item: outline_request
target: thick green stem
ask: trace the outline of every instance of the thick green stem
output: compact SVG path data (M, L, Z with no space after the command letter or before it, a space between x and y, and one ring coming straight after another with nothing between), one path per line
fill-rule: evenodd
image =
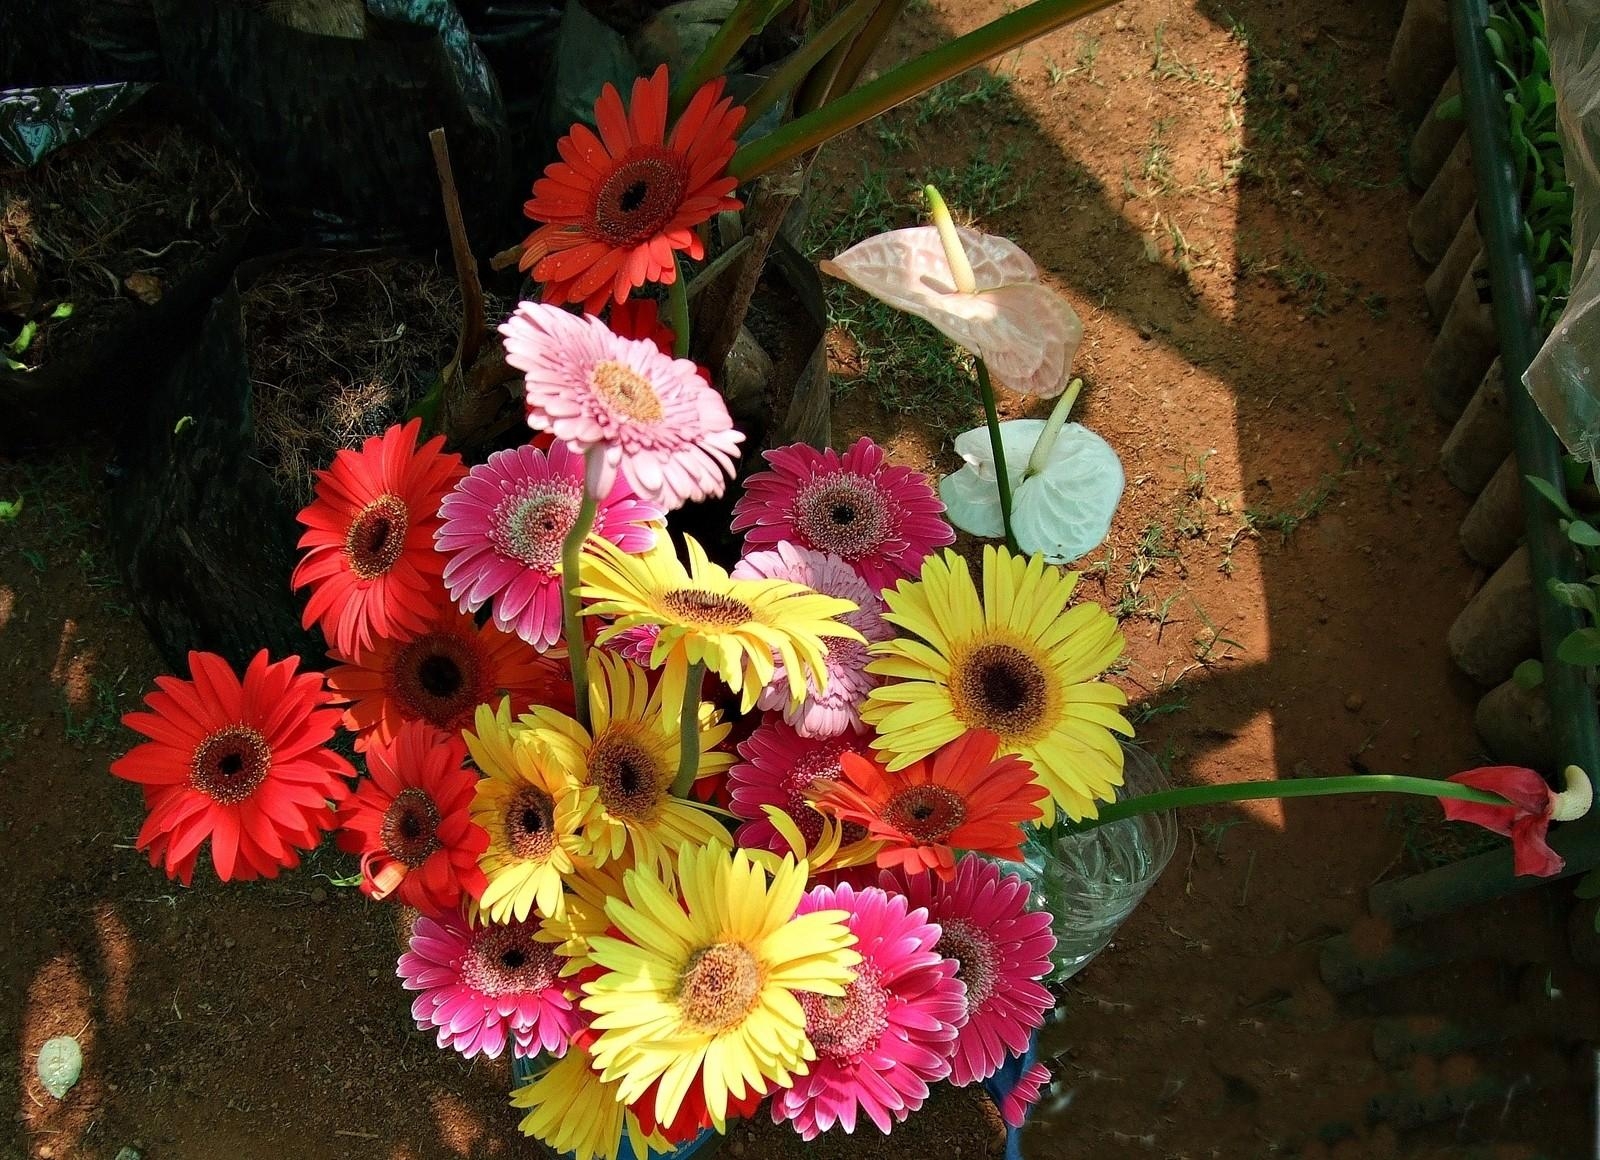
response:
M772 105L794 90L829 52L861 24L877 5L878 0L855 0L837 14L781 63L745 104L747 125L755 121Z
M678 769L671 791L678 798L687 798L697 777L700 751L700 727L699 712L704 673L704 663L697 662L689 665L680 712L680 757Z
M690 325L686 277L679 259L674 254L675 277L668 287L668 322L674 332L674 352L677 357L687 358L690 347Z
M673 86L670 108L671 116L675 118L703 84L722 74L748 40L762 31L770 20L790 4L793 0L740 0L736 8L723 22L712 40Z
M587 669L587 652L581 617L579 594L582 550L593 524L597 508L596 502L586 488L572 527L563 542L561 586L564 637L568 653L574 696L576 721L586 730L590 727ZM591 450L590 455L602 454Z
M1012 492L1000 428L993 387L984 361L980 358L975 360L977 374L995 465L996 476L1006 545L1013 553L1021 554L1012 529Z
M1032 4L1001 17L968 34L951 41L839 97L738 150L729 170L743 182L811 149L885 111L982 62L1109 5L1114 0L1036 0Z
M1402 793L1438 798L1452 798L1489 805L1510 806L1511 802L1497 794L1443 779L1374 774L1319 778L1290 781L1252 782L1177 788L1110 803L1101 808L1097 818L1064 824L1066 832L1082 832L1131 817L1170 809L1251 800L1321 796L1360 793Z
M867 64L905 8L908 0L882 0L858 35L833 55L834 65L830 72L826 89L813 107L796 111L807 112L854 88Z

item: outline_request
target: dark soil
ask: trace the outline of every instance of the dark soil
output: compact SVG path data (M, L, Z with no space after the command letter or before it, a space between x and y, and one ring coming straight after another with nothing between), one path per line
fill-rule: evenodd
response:
M718 1149L705 1154L723 1160L906 1160L907 1156L944 1160L996 1160L1004 1154L1005 1126L993 1102L979 1084L957 1089L946 1084L936 1086L919 1112L886 1136L863 1118L853 1134L837 1130L818 1135L810 1142L802 1141L789 1124L776 1125L764 1105L750 1119L734 1123Z

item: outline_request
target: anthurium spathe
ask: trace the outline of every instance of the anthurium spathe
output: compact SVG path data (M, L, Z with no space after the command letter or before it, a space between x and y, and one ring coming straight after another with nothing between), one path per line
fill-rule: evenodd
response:
M1511 838L1515 874L1548 877L1561 872L1565 862L1548 844L1546 838L1551 821L1571 821L1583 816L1592 804L1592 788L1586 773L1576 766L1568 766L1564 772L1565 789L1557 794L1536 770L1514 766L1488 766L1453 775L1448 780L1501 795L1508 800L1504 805L1483 804L1445 797L1440 799L1447 820L1469 822Z
M890 305L927 321L956 343L983 360L998 383L1025 394L1053 398L1067 388L1069 368L1083 334L1082 322L1063 297L1041 284L1037 267L1022 249L1006 238L951 226L970 269L970 278L953 270L937 226L929 225L896 230L867 238L819 266L825 272L850 283Z

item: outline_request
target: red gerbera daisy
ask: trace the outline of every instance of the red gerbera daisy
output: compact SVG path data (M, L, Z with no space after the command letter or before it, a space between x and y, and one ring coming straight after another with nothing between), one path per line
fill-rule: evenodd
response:
M330 469L318 473L316 499L296 517L307 528L298 545L308 551L294 571L291 586L312 588L302 621L306 628L317 622L331 645L345 656L372 647L375 639L407 640L424 630L440 585L446 559L433 549L433 533L440 524L438 512L443 499L465 472L459 455L443 452L443 437L436 437L419 447L420 419L365 440L360 450L339 450Z
M447 603L438 603L416 637L400 643L380 638L374 647L351 658L332 654L345 662L328 671L328 682L334 692L352 702L344 717L344 726L357 734L357 751L392 740L406 721L421 720L454 737L472 724L477 707L510 695L513 712L520 713L536 704L550 705L564 712L572 708L571 684L563 662L537 652L515 635L496 629L491 621L479 627L474 617Z
M111 764L113 775L142 784L150 813L137 839L137 848L149 850L151 861L186 885L191 883L199 848L209 836L213 866L222 881L272 876L299 863L299 851L313 848L334 820L328 802L343 797L353 770L343 758L325 748L337 725L339 710L324 707L332 700L319 673L297 673L298 657L269 664L265 649L252 658L242 682L220 655L190 652L191 681L169 676L157 677L158 691L145 696L150 711L125 714L123 724L151 739Z
M380 901L392 895L401 903L433 915L456 911L464 893L476 900L488 884L476 860L488 847L489 834L471 820L469 809L479 777L464 765L467 750L460 737L444 735L425 722L413 721L401 728L393 742L374 744L365 755L369 775L339 807L340 848L361 855L362 891Z
M579 123L557 144L561 160L548 166L523 209L526 216L543 224L526 238L519 265L541 283L544 302L582 302L587 313L598 314L608 297L623 303L632 289L648 281L669 284L676 279L675 250L701 260L705 249L693 228L721 211L739 209L743 203L731 196L738 183L727 171L744 111L723 95L724 80L719 77L697 91L667 136L669 82L664 64L648 79L636 79L627 109L614 85L606 84L595 107L596 132Z

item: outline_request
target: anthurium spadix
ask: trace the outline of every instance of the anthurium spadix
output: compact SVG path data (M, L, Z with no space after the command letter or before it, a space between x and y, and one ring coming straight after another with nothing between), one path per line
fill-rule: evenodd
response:
M988 370L999 384L1023 393L1048 398L1058 396L1067 386L1069 368L1083 334L1082 322L1064 299L1041 283L1034 261L1009 239L951 225L961 245L954 261L969 268L955 271L936 225L899 229L865 239L819 266L824 272L848 282L897 309L920 317L987 364Z
M1119 457L1104 439L1080 424L1066 422L1066 415L1077 392L1077 382L1049 420L1027 419L999 423L1012 496L1012 531L1022 553L1041 553L1049 563L1066 564L1085 556L1105 540L1126 481ZM956 437L955 448L967 465L940 481L939 490L951 523L973 535L998 538L1004 534L996 464L987 427L978 427Z

